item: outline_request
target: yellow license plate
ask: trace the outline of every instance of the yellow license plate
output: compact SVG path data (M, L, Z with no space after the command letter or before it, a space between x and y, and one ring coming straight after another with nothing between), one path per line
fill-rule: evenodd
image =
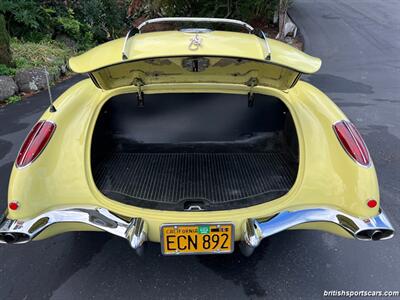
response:
M234 249L234 231L233 224L169 224L161 226L161 250L164 255L200 254L215 254L232 253Z

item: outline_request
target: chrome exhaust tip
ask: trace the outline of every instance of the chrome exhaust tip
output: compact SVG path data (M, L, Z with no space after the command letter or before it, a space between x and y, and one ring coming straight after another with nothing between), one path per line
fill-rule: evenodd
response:
M0 243L11 244L21 243L26 241L30 240L30 237L27 235L23 233L9 232L4 233L0 234Z
M12 233L7 233L3 235L2 238L7 244L11 244L16 242L17 241L17 237Z
M362 230L356 233L355 237L360 240L371 241L375 241L384 240L392 238L394 234L394 230L388 229L371 229L367 230Z
M376 230L377 231L373 231L371 234L371 239L374 240L381 240L384 236L384 234L382 230Z

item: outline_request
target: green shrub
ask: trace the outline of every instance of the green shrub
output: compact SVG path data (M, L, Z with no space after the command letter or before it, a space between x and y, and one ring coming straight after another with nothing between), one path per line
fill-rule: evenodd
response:
M12 96L7 99L6 99L5 103L6 101L6 104L10 104L18 102L22 99L21 96L17 95L14 95Z
M96 44L93 34L90 30L91 29L87 28L82 31L84 32L83 33L78 41L78 46L77 50L80 51L84 51L94 47ZM85 28L85 25L83 25L84 27Z
M8 30L12 36L24 41L35 42L53 39L60 35L65 35L75 41L79 50L85 50L95 44L104 42L124 35L130 25L126 18L127 13L131 0L71 0L67 1L57 0L52 1L44 0L0 0L0 14L4 14ZM266 23L271 21L280 0L233 0L229 1L223 0L140 0L141 7L134 12L133 19L138 17L177 16L222 17L237 18L251 23L255 20Z
M51 11L48 10L39 3L41 1L29 0L0 0L0 12L5 15L8 25L8 30L12 36L25 37L32 40L40 40L47 36L51 35L53 25Z
M76 40L78 40L80 35L81 29L81 23L72 17L68 16L69 17L58 17L58 21L62 26L65 33Z
M60 34L65 34L80 44L80 48L91 46L96 42L103 42L120 36L127 30L126 15L127 10L130 0L88 0L82 1L78 0L70 1L16 0L0 0L0 13L5 15L8 30L12 36L24 40L34 42L51 39Z
M204 17L216 17L225 18L223 17L236 18L245 21L250 21L257 19L262 19L266 22L272 22L274 13L277 9L280 0L235 0L231 1L221 0L144 0L142 6L142 10L136 12L135 17L137 17L144 13L151 17L162 15L163 16L181 16ZM227 6L229 2L231 6Z
M7 67L6 65L2 64L0 64L0 75L13 76L15 75L16 70L15 68Z
M47 41L45 40L38 43L30 42L22 42L14 38L11 42L11 48L17 69L20 69L36 67L45 67L51 72L58 72L58 68L65 63L66 60L74 54L72 50L68 48L64 45L58 42L54 41Z
M78 1L74 2L73 8L76 14L76 18L88 26L88 28L93 35L95 41L102 42L119 37L125 32L128 27L126 17L128 6L130 2L129 0L122 0L118 1L112 0L87 0L85 1Z
M274 14L277 9L279 4L279 0L268 0L270 1L262 0L254 0L250 1L238 1L237 12L237 17L245 21L252 21L256 19L260 19L261 18L270 23L273 21Z

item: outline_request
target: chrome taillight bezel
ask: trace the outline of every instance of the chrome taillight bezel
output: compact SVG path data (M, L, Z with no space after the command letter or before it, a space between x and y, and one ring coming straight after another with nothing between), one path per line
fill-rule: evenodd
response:
M370 168L373 164L371 156L367 146L363 138L356 127L355 126L351 121L347 120L340 120L332 124L332 129L339 143L349 157L358 165L365 168ZM351 126L356 130L360 139L364 146L367 157L367 159L368 163L365 164L357 160L353 155L346 147L343 143L338 133L337 128L336 126L341 123L345 126L355 143L359 149L360 153L364 152L361 148L357 139L352 131Z
M22 169L26 168L36 161L40 156L46 148L53 136L56 130L57 126L53 121L45 120L39 120L32 128L29 132L21 146L18 152L17 158L15 160L15 167L18 169ZM30 147L45 123L48 123L53 125L52 130L45 143L39 151L34 157L32 160L31 160L26 164L19 164L18 161L19 156L24 147L27 140L30 135L35 128L39 123L42 123L42 126L37 130L35 135L28 146L27 147L25 152L27 153Z

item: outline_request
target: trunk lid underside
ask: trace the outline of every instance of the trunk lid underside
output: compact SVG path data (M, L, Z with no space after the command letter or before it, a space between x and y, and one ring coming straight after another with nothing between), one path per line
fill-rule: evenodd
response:
M239 58L217 57L175 57L171 58L158 58L129 62L104 68L91 73L92 78L100 88L107 90L125 86L173 83L222 83L266 86L284 90L291 88L296 82L300 73L294 70L268 63Z
M70 59L69 66L75 73L88 73L96 85L103 90L107 90L125 86L173 83L228 83L266 86L284 90L293 87L302 73L310 74L316 72L320 68L321 62L319 58L313 57L295 48L281 42L271 39L264 40L252 34L229 32L214 31L203 33L191 33L176 31L167 31L139 34L129 39L127 45L127 58L122 58L121 51L125 49L123 39L118 39L104 44L76 57ZM197 48L193 49L189 46L195 37L201 42Z

